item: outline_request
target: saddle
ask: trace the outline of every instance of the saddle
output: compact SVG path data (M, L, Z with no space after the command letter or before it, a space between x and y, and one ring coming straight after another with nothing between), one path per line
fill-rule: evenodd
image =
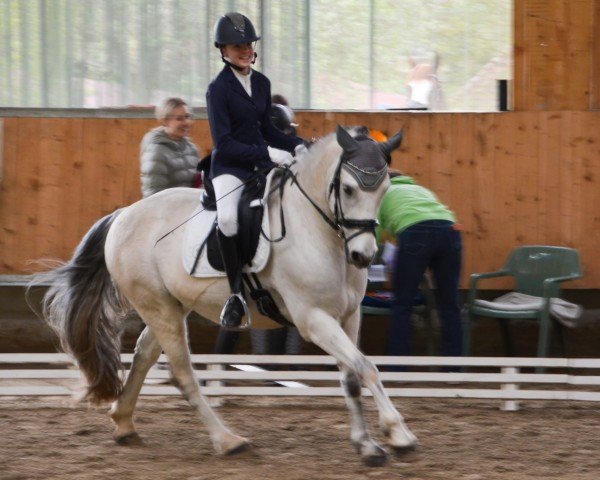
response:
M268 176L262 174L255 177L245 185L238 207L238 220L239 224L238 239L238 247L244 266L243 272L244 288L242 293L247 297L247 292L255 302L260 313L283 325L292 324L281 314L269 291L263 288L256 274L266 266L270 254L269 227L268 214L265 215L267 200L265 194L267 188L280 174L276 171L271 171ZM188 223L184 235L183 258L184 267L190 275L203 278L226 276L217 238L216 198L211 180L204 180L205 189L202 198L202 206Z
M239 224L238 239L238 248L244 265L250 266L258 248L264 212L263 199L267 180L265 175L259 175L245 185L238 207L238 220ZM216 230L217 224L216 219L204 244L200 245L197 254L195 264L199 261L204 245L207 250L207 259L212 268L221 272L225 271L222 258L218 244ZM216 200L214 196L214 190L207 188L202 199L202 203L205 209L215 210ZM195 267L189 274L194 274Z

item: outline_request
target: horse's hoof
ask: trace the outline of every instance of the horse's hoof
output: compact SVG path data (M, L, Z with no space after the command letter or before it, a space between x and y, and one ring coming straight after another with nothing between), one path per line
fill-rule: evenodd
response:
M390 446L394 452L395 456L403 456L410 453L417 451L418 447L417 443L414 444L405 446Z
M123 446L136 446L143 445L143 441L137 432L133 432L128 434L116 437L115 438L116 444Z
M240 453L244 451L249 448L250 442L246 438L230 433L228 433L225 437L221 437L219 441L214 443L217 453L219 454L228 456Z
M389 456L386 450L378 445L376 444L372 444L369 449L370 450L367 454L366 452L362 454L362 459L365 465L372 467L377 467L382 466L387 463Z
M388 455L384 450L383 453L376 453L368 455L363 457L363 461L366 466L371 467L378 467L382 466L386 464L388 460Z
M238 454L239 454L246 451L250 449L250 442L246 441L223 453L225 454L223 455L230 456Z

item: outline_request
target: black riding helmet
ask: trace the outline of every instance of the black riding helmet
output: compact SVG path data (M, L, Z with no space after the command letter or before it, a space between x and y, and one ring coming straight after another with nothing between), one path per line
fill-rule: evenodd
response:
M256 31L251 21L245 16L237 12L229 12L218 19L214 28L214 44L218 49L225 45L245 44L254 42L262 38L257 35Z

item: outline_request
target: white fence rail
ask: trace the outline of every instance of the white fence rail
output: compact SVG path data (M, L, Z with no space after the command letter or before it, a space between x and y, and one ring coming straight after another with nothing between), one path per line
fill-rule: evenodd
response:
M460 357L386 357L369 357L371 361L380 367L403 365L424 370L407 372L381 372L381 378L389 395L393 397L418 397L496 399L503 401L502 408L506 410L517 410L519 400L555 400L600 401L600 359ZM239 355L191 355L198 381L207 382L202 391L206 395L217 397L234 396L342 396L343 392L339 385L340 372L331 368L337 362L329 356ZM66 368L72 363L66 354L0 354L0 396L43 395L71 395L80 375L78 370ZM179 391L169 384L170 371L154 367L150 370L141 395L178 395ZM442 372L428 371L433 367L445 367L450 366L466 367L464 372ZM294 366L294 370L266 370L259 365ZM131 363L132 354L122 354L122 360L125 366ZM371 393L363 388L363 392L367 397ZM545 373L535 373L541 368L545 369Z

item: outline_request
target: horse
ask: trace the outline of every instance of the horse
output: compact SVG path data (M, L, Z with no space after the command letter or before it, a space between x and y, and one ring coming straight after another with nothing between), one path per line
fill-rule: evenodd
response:
M437 74L440 64L440 56L435 52L431 62L418 62L409 54L408 61L410 68L405 82L409 92L408 108L416 108L432 110L443 110L447 109L441 83Z
M133 412L145 377L163 350L168 358L176 385L189 403L203 419L217 454L232 454L249 447L249 441L228 428L206 400L194 375L187 338L186 316L193 310L210 319L218 319L218 313L229 293L225 278L194 278L184 270L181 258L183 228L172 228L184 223L199 205L198 189L174 188L163 191L116 211L97 221L80 242L71 260L42 275L52 284L44 297L43 315L59 335L63 349L73 356L87 383L84 399L95 403L113 401L109 414L115 426L114 437L118 444L128 445L142 442L133 422ZM371 437L362 413L361 385L372 392L378 410L380 426L390 447L398 454L414 449L418 442L385 392L376 367L356 348L361 317L360 306L367 284L367 267L378 249L374 234L378 207L389 184L387 172L391 151L401 144L401 132L384 142L377 142L366 136L363 129L338 127L337 131L317 141L303 153L292 168L280 196L272 195L268 197L268 213L273 232L281 228L280 218L284 219L287 231L284 238L273 244L268 262L258 277L263 286L270 290L283 315L297 327L303 338L316 344L337 360L346 401L351 420L351 441L367 465L383 465L389 456L388 451ZM137 341L129 374L123 383L120 374L119 322L131 307L137 311L145 326Z

